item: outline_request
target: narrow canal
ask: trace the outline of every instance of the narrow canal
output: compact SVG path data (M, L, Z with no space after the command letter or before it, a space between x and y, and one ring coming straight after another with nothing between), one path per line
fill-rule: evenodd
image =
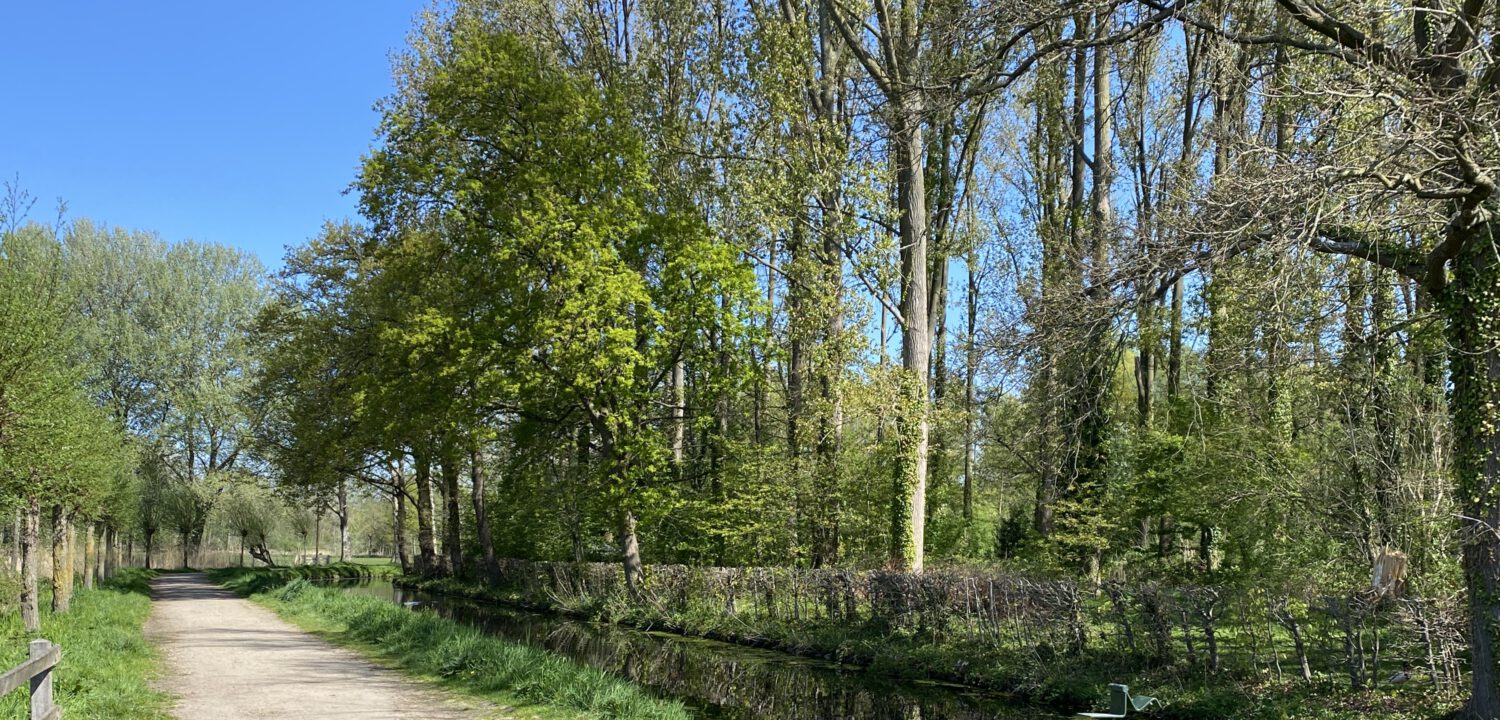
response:
M425 608L511 641L539 647L627 679L655 693L681 701L702 717L729 720L1009 720L1059 717L1045 711L1007 704L1004 699L956 686L895 680L826 662L716 642L521 611L503 606L478 604L466 599L402 589L381 580L350 584L347 592L372 596L416 608Z

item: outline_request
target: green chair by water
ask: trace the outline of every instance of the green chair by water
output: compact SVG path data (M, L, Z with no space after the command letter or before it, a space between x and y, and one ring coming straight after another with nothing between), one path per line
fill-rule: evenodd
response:
M1128 686L1121 684L1110 684L1110 706L1108 712L1100 713L1086 712L1077 714L1082 717L1103 719L1110 718L1125 718L1128 710L1134 710L1138 712L1145 709L1155 698L1141 695L1135 696L1130 695Z

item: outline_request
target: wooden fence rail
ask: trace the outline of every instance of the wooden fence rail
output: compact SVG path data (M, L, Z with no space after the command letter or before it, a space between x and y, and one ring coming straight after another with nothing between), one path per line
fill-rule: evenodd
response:
M61 647L43 639L30 641L28 660L0 675L0 696L6 695L29 683L30 693L30 720L61 720L62 709L53 703L53 692L52 671L62 657Z

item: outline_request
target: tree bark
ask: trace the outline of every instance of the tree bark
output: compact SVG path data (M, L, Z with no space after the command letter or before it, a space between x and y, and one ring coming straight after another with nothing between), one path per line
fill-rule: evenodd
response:
M41 508L39 499L34 496L26 498L22 514L22 523L19 541L19 551L21 563L22 585L19 604L24 628L27 633L34 633L40 630L38 561L40 540Z
M897 170L902 296L902 357L904 374L901 412L898 416L901 459L895 486L890 564L892 569L919 572L923 569L929 439L930 435L928 381L932 338L928 325L928 240L922 121L923 107L916 90L907 90L900 103L892 134Z
M94 522L90 521L85 524L84 557L84 588L89 591L95 588L95 577L97 566L97 552L95 531L96 527Z
M673 363L671 381L671 443L673 462L680 472L685 456L686 418L686 375L684 362L679 358Z
M477 440L471 446L469 464L470 469L472 502L475 514L475 525L482 558L484 578L492 584L499 582L499 572L488 512L486 492L486 473L483 465L484 457Z
M144 555L144 568L148 570L152 569L152 556L154 540L156 534L156 530L145 530L143 533Z
M53 590L51 605L52 613L57 614L67 612L69 608L69 581L72 569L69 564L67 541L67 516L61 505L54 505L52 511L53 534L52 539L52 574L51 579Z
M417 451L414 455L417 496L418 552L416 568L419 575L430 576L437 572L439 563L433 525L433 507L431 467L431 459L425 451Z
M348 478L341 478L338 487L338 512L340 544L340 551L339 558L340 562L347 562L351 554L351 542L348 491Z
M1500 260L1496 260L1494 244L1485 235L1485 239L1470 239L1461 255L1454 260L1453 282L1446 290L1446 309L1452 352L1450 356L1454 444L1454 470L1462 514L1459 537L1462 547L1462 562L1469 599L1469 632L1472 680L1471 695L1466 710L1471 718L1488 719L1500 717L1500 604Z
M396 558L401 568L403 575L410 574L412 569L407 547L406 532L406 522L407 514L404 481L398 480L393 492L393 541L395 545Z
M97 575L100 584L112 575L112 552L114 540L114 531L111 525L105 524L100 526L100 536L97 560Z
M629 507L623 507L620 512L620 528L624 575L628 594L631 599L638 602L641 598L641 586L643 578L643 569L638 540L635 514Z
M582 499L589 478L591 458L591 442L588 424L581 424L576 431L574 461L571 476L573 486L570 495L569 531L573 562L580 563L584 562L585 553L583 532L584 514Z
M977 246L970 246L966 257L967 283L966 302L967 330L966 335L964 419L964 461L963 517L966 524L973 520L975 419L976 411L976 376L978 363L977 318L979 295Z
M443 546L449 573L456 577L468 575L464 563L461 539L461 509L459 490L459 481L460 471L457 450L450 439L445 439L440 463L445 509L445 518Z

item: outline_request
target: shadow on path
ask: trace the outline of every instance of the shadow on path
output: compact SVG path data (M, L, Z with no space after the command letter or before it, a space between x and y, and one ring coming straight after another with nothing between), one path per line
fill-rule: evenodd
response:
M158 685L178 698L173 714L181 720L248 720L302 718L309 720L356 717L377 720L463 720L496 717L494 709L479 701L458 698L379 666L356 653L332 645L285 622L266 609L213 585L203 573L174 573L152 579L153 612L146 629L148 637L163 650L167 672Z

